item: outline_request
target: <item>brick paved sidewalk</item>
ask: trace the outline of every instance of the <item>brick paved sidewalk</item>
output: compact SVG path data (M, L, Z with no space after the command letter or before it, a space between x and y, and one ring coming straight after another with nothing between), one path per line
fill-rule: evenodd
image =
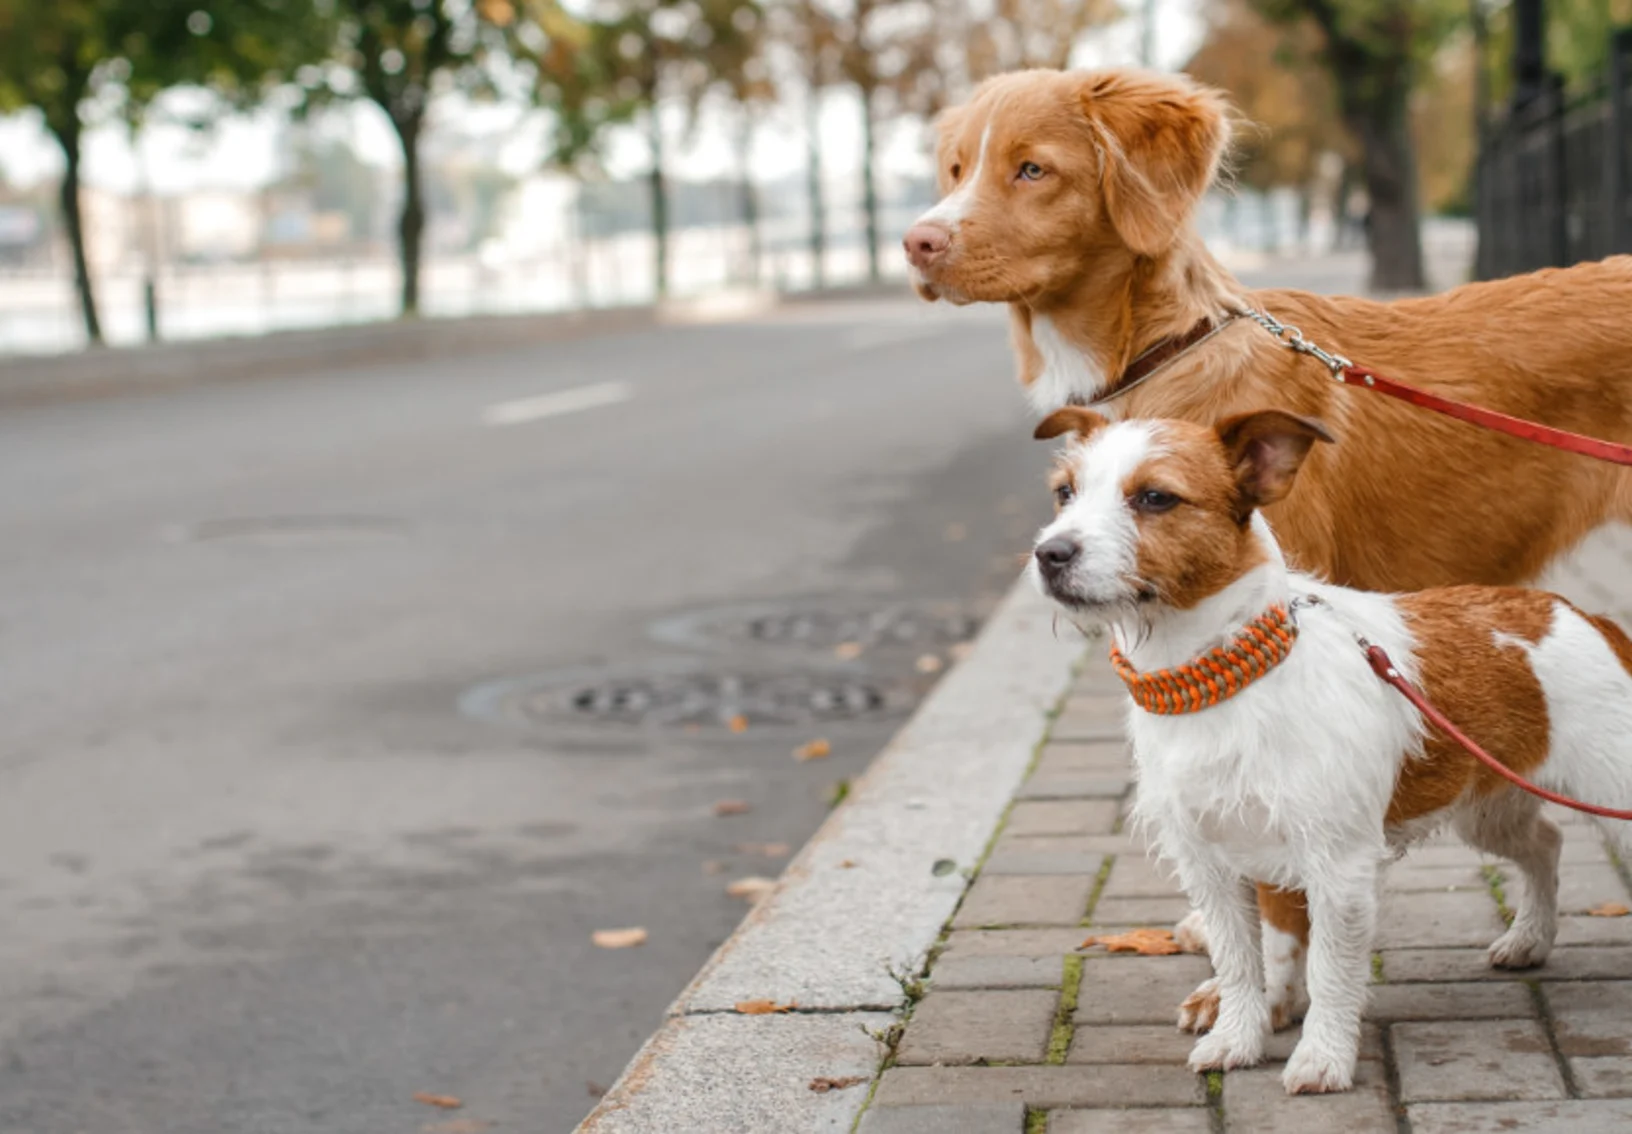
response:
M1584 911L1605 902L1632 903L1628 876L1583 817L1553 809L1565 832L1558 946L1543 969L1517 973L1489 970L1483 950L1502 931L1511 868L1445 839L1420 847L1389 872L1357 1087L1344 1095L1288 1099L1278 1078L1297 1029L1275 1036L1266 1066L1202 1077L1183 1066L1193 1038L1174 1029L1175 1007L1211 970L1202 956L1142 957L1077 951L1088 930L1172 924L1188 905L1122 826L1132 783L1120 729L1121 691L1096 648L954 919L889 1066L859 1127L861 1134L1218 1134L1323 1131L1435 1134L1517 1130L1632 1131L1632 917L1589 917ZM1596 541L1550 584L1587 605L1619 616L1632 593L1632 537L1619 533Z

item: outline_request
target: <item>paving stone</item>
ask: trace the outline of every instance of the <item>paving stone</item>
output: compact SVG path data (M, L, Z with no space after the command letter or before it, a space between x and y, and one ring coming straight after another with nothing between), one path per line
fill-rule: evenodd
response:
M1145 854L1144 846L1130 833L1063 836L1024 836L1005 831L994 848L994 854L1007 852L1042 853L1112 854L1120 856L1132 855L1141 856Z
M1330 1131L1345 1134L1394 1134L1396 1123L1380 1063L1364 1060L1357 1066L1355 1087L1347 1093L1288 1097L1281 1081L1282 1067L1272 1066L1229 1072L1224 1075L1223 1108L1226 1134L1311 1134L1316 1131Z
M1609 918L1585 916L1560 916L1556 945L1561 946L1591 945L1596 946L1609 945L1632 946L1632 917Z
M1569 1059L1570 1068L1581 1095L1588 1098L1621 1097L1632 1097L1632 1056L1610 1056L1578 1057Z
M1206 1098L1203 1078L1184 1069L1158 1065L1100 1065L1087 1074L1082 1066L896 1067L883 1073L874 1106L895 1106L930 1103L952 1106L1017 1100L1036 1108L1099 1107L1168 1107L1201 1106Z
M1111 834L1117 815L1117 803L1112 800L1075 800L1071 801L1020 801L1013 806L1005 832L1014 836Z
M1170 926L1188 914L1191 908L1188 900L1182 896L1145 898L1125 897L1106 897L1102 895L1092 911L1092 925Z
M872 1107L863 1115L856 1134L1025 1134L1025 1105L1019 1101L993 1104L985 1104Z
M1565 1056L1632 1056L1632 982L1616 981L1596 981L1575 983L1548 983L1541 987L1553 1019L1560 1050Z
M1402 1101L1463 1101L1485 1099L1539 1099L1563 1097L1563 1087L1548 1039L1540 1022L1525 1020L1404 1023L1390 1026L1399 1073Z
M1391 948L1487 945L1506 930L1493 900L1487 894L1414 894L1386 893L1382 903L1378 939L1384 948Z
M1515 1130L1528 1134L1622 1134L1632 1126L1632 1100L1571 1100L1552 1102L1439 1103L1411 1105L1407 1112L1413 1134L1512 1134Z
M1579 980L1632 979L1632 951L1610 947L1573 947L1555 949L1541 968L1525 970L1497 970L1489 967L1485 949L1404 949L1383 951L1383 970L1387 983L1416 982L1517 981L1538 980L1543 982Z
M1149 957L1125 955L1090 956L1085 962L1075 1019L1078 1026L1141 1024L1175 1024L1178 1006L1200 983L1213 975L1208 958L1193 956Z
M1049 928L984 930L954 930L949 936L941 964L951 957L1000 956L1062 957L1074 953L1089 931L1079 927L1071 928Z
M1062 956L1029 957L1025 956L943 956L935 965L929 977L932 987L939 990L960 989L1057 988L1062 984L1063 971Z
M1479 867L1474 865L1432 866L1409 862L1389 868L1386 878L1387 890L1402 893L1425 892L1470 892L1488 894L1488 884Z
M1403 864L1419 866L1472 866L1476 868L1486 864L1494 864L1499 860L1484 857L1477 851L1458 842L1414 846L1409 852Z
M1133 764L1124 744L1120 741L1077 741L1073 742L1052 742L1045 746L1033 773L1035 777L1091 774L1096 775L1129 777Z
M981 875L970 888L953 922L955 929L995 925L1073 925L1081 921L1096 880L1093 875Z
M981 875L1038 875L1051 874L1083 876L1092 879L1097 878L1106 856L1100 853L1008 850L995 850L981 869Z
M1145 1109L1056 1110L1048 1113L1047 1134L1210 1134L1212 1127L1211 1112L1200 1108L1175 1109L1171 1108Z
M903 1065L928 1064L959 1065L982 1061L1039 1061L1046 1055L1059 994L1049 989L960 991L932 989L917 1006L898 1051L897 1062Z
M1403 1021L1524 1018L1535 1016L1534 1001L1527 986L1517 982L1383 984L1371 987L1366 1018L1384 1022Z
M1173 1021L1164 1024L1080 1027L1076 1029L1067 1058L1068 1063L1091 1064L1120 1063L1155 1063L1184 1065L1197 1037L1178 1031Z
M1110 698L1079 702L1066 708L1050 725L1049 737L1052 742L1079 740L1088 741L1120 741L1125 739L1125 696L1120 704Z
M1588 910L1608 902L1632 904L1632 899L1613 864L1605 862L1597 864L1582 864L1560 872L1559 909L1563 914L1584 914Z
M1126 776L1091 773L1087 772L1069 773L1051 773L1043 775L1033 775L1021 787L1015 798L1025 800L1094 798L1119 800L1126 794L1132 783Z
M1141 852L1118 855L1101 893L1101 900L1116 898L1182 896L1177 880L1167 869Z

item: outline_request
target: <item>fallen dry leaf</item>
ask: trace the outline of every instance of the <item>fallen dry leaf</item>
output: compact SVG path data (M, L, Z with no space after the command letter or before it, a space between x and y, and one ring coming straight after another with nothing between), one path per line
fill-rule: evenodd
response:
M864 648L861 642L854 641L840 642L834 649L835 656L841 660L854 660L862 654Z
M1585 911L1591 916L1609 918L1622 917L1632 914L1632 908L1620 903L1606 902Z
M772 1000L750 1000L738 1002L734 1005L735 1011L741 1014L752 1015L779 1014L791 1012L797 1007L797 1002L791 1001L785 1004L779 1004Z
M646 942L648 938L648 931L641 927L630 927L626 928L595 930L592 935L592 942L598 947L605 949L622 949L637 946Z
M794 750L793 755L796 760L805 761L826 758L831 754L831 745L825 738L818 738L810 741Z
M493 1127L495 1123L491 1121L468 1118L460 1118L443 1122L429 1123L421 1127L421 1134L479 1134Z
M736 799L723 799L716 802L713 809L716 816L727 816L747 813L752 808L748 802Z
M726 892L729 896L746 899L752 902L757 902L773 889L776 883L773 879L757 876L750 876L735 880L727 885Z
M748 730L749 724L748 720L743 714L736 714L727 720L727 726L731 732L740 734Z
M944 663L940 657L934 654L923 654L916 660L915 667L921 674L931 674L939 672L944 667Z
M747 842L736 844L733 849L740 854L776 858L786 857L792 850L789 844L780 842L760 843Z
M1150 956L1171 955L1182 952L1170 930L1146 928L1113 935L1089 936L1078 948L1087 948L1097 945L1103 946L1110 952L1124 952Z
M864 1076L850 1076L841 1078L827 1077L819 1077L812 1079L808 1086L810 1090L817 1093L825 1093L832 1090L843 1089L869 1082L868 1078Z
M412 1097L413 1101L429 1106L445 1109L457 1109L463 1106L462 1100L455 1096L421 1092L415 1092Z

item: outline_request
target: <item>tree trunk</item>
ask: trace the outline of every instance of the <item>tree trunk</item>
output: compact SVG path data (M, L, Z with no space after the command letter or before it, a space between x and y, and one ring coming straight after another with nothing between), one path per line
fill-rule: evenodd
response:
M660 300L668 295L669 286L668 236L669 232L668 209L664 171L664 148L658 102L655 97L650 100L650 127L651 167L648 175L650 196L651 224L654 243L654 276L656 296Z
M825 287L825 215L822 184L821 148L819 130L820 92L813 86L808 93L806 110L807 116L807 181L810 217L809 250L812 263L812 286L817 289Z
M759 206L751 170L751 153L754 122L752 111L744 104L741 109L743 117L737 145L740 175L738 190L740 220L744 227L746 240L744 281L755 287L760 283L762 250L759 226Z
M1372 260L1371 289L1379 291L1420 291L1426 288L1420 236L1420 216L1414 148L1409 133L1406 99L1402 97L1353 118L1349 124L1363 146L1362 171L1369 201L1366 223L1366 238Z
M70 111L75 115L73 123L51 126L52 131L63 151L65 159L65 171L61 182L59 202L65 230L69 243L75 282L88 344L99 347L103 340L93 283L88 267L80 202L80 137L76 107Z
M401 314L405 317L418 316L420 303L420 278L422 243L426 220L419 149L420 133L423 117L420 113L398 119L392 116L404 157L403 203L398 226L401 273Z
M875 154L876 144L872 91L863 89L862 93L862 142L861 165L863 184L863 200L867 246L868 280L876 284L880 279L878 203L876 188Z

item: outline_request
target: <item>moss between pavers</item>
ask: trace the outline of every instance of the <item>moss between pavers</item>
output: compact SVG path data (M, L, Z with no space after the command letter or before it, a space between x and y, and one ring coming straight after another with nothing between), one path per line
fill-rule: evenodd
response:
M1514 911L1507 905L1503 876L1496 866L1487 864L1481 867L1481 872L1491 896L1496 903L1500 914L1506 924L1510 926L1514 919Z
M1078 923L1081 927L1089 927L1092 923L1092 917L1096 906L1108 882L1117 858L1115 854L1108 854L1104 858L1087 902L1083 916Z
M1049 1121L1047 1111L1039 1108L1026 1108L1024 1134L1047 1134Z
M1045 1062L1054 1065L1061 1065L1065 1063L1074 1034L1074 1015L1078 1002L1083 975L1084 958L1073 955L1062 959L1062 985L1046 1055Z

